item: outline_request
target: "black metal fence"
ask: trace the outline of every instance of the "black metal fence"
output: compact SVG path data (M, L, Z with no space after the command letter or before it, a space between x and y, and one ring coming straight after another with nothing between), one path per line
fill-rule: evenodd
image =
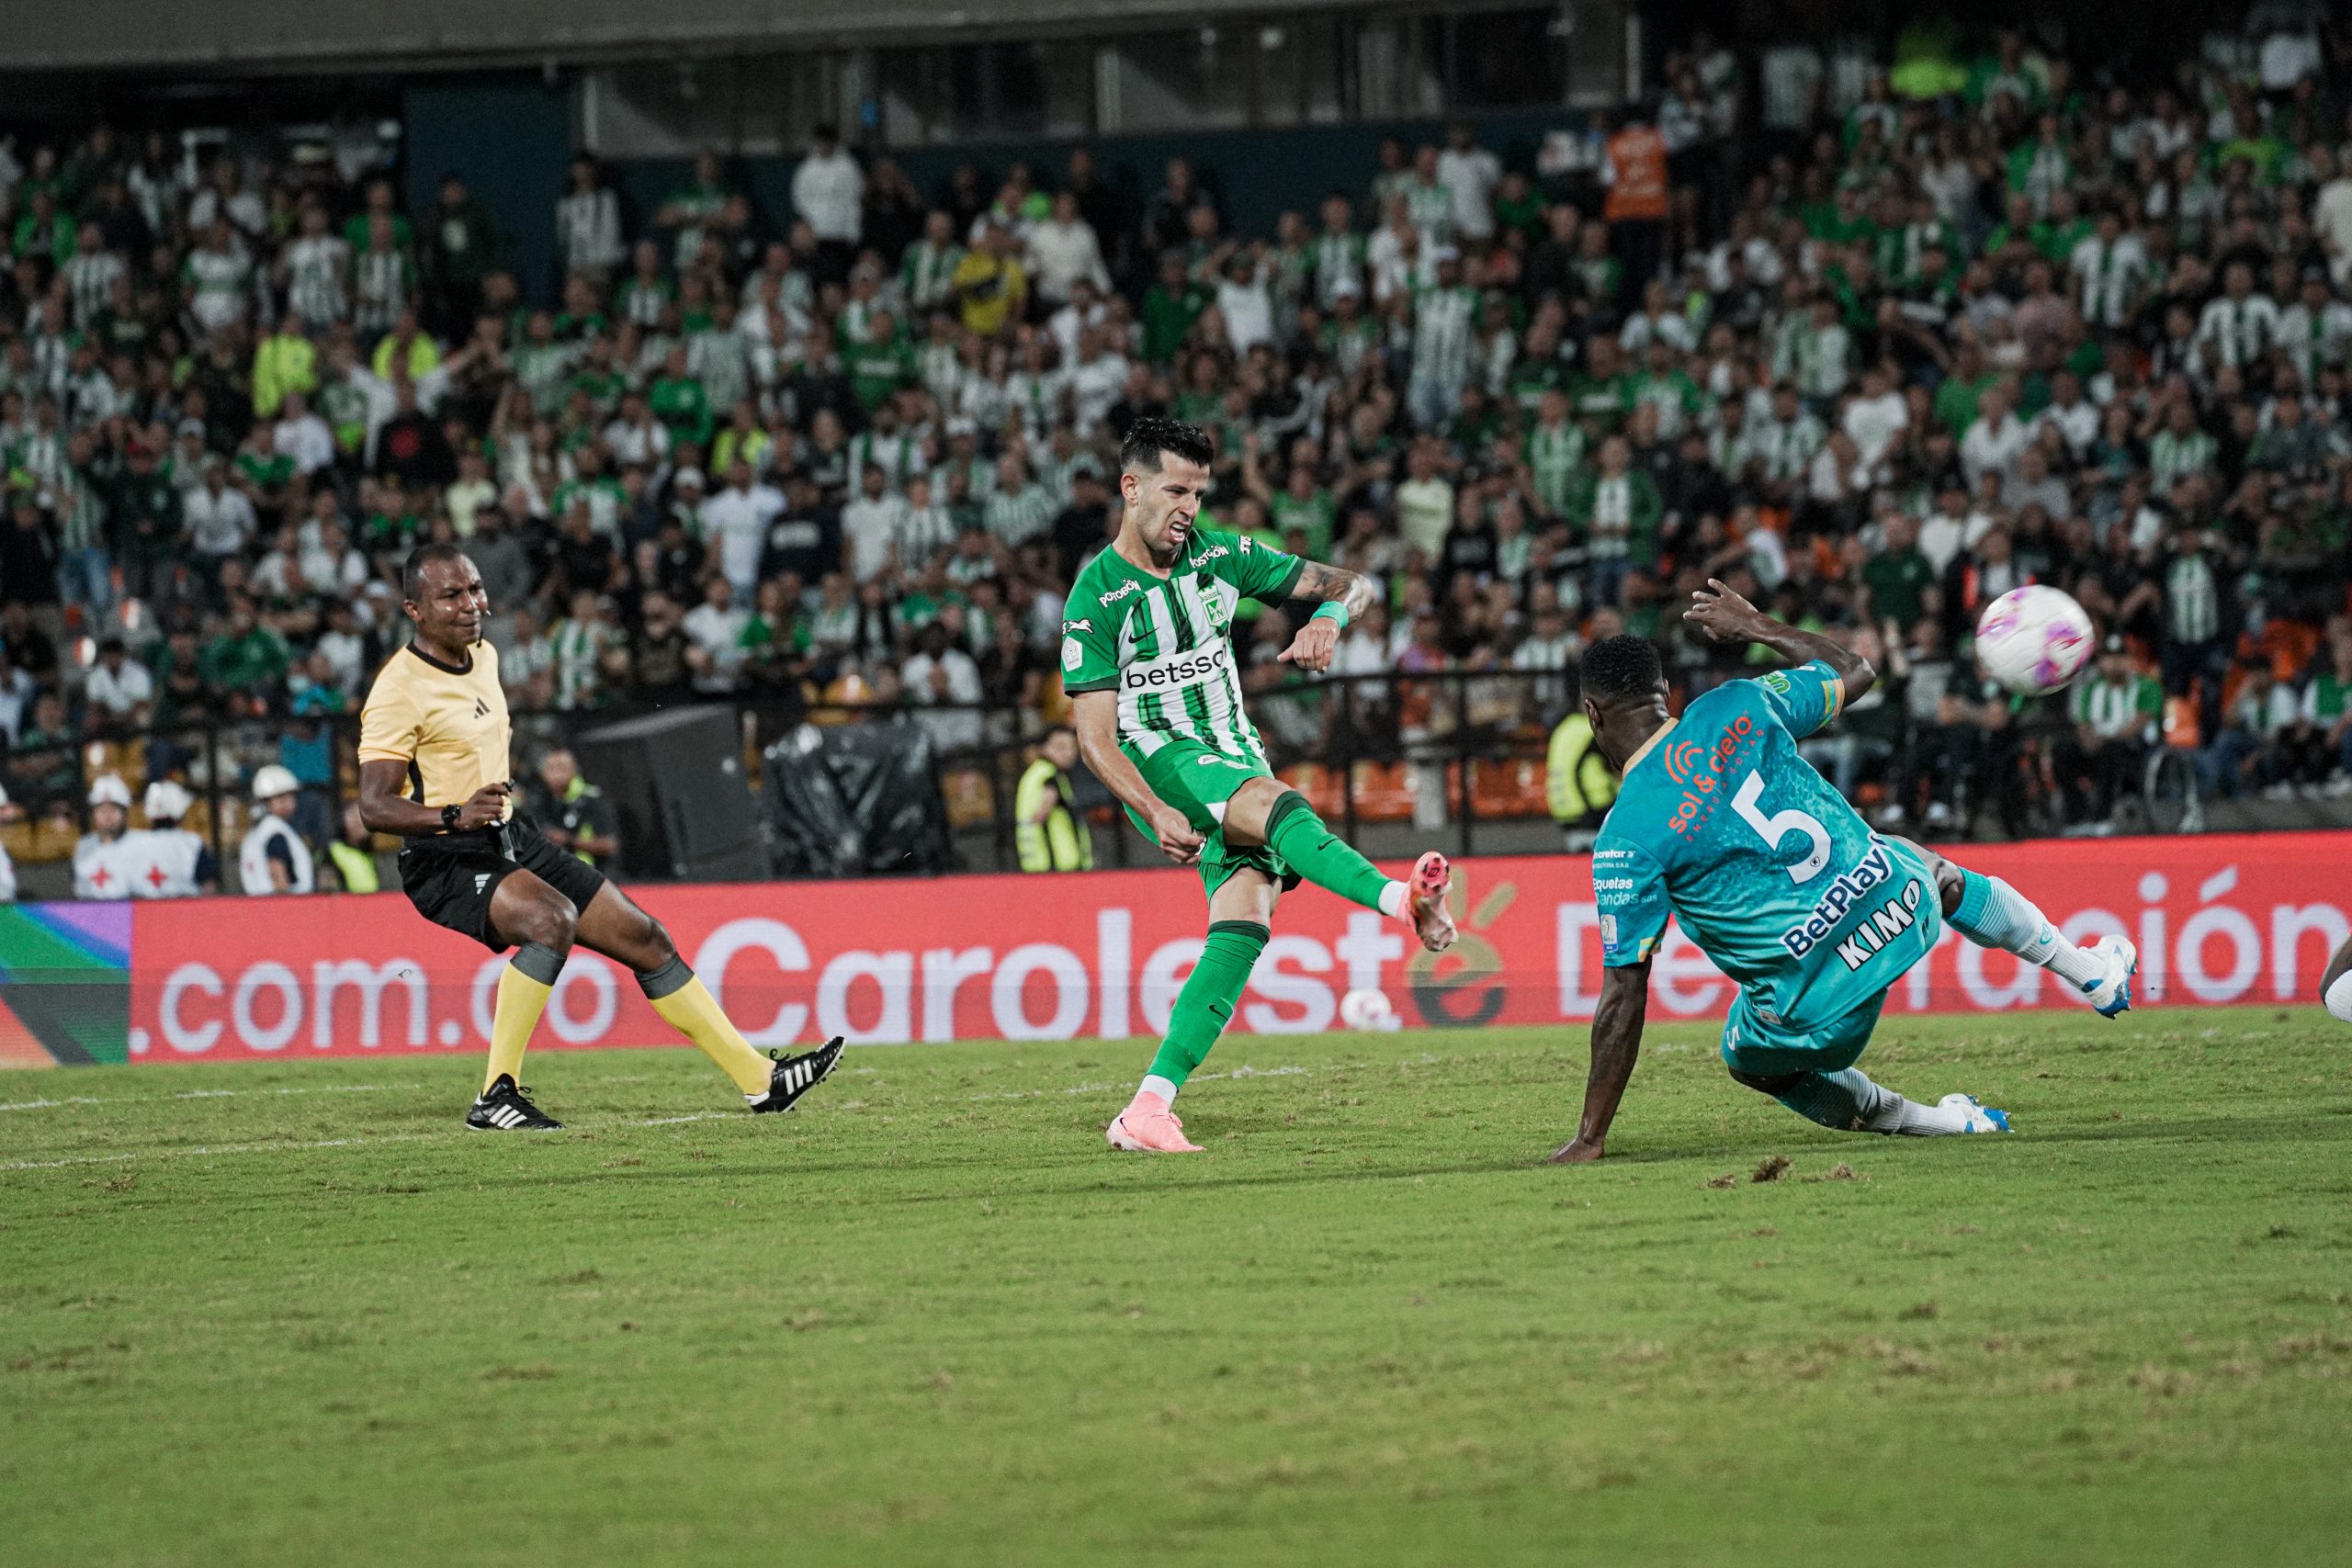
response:
M1558 846L1546 799L1545 755L1552 730L1573 703L1574 677L1565 671L1494 670L1305 678L1261 670L1252 673L1248 705L1275 769L1351 840L1392 855L1410 846L1444 848L1454 854ZM357 716L342 714L188 725L22 748L0 757L0 778L26 818L5 829L11 854L28 865L67 860L85 824L88 784L98 773L119 773L138 798L153 779L175 778L197 800L185 826L206 837L227 869L252 819L251 778L269 762L288 766L303 787L296 824L315 845L329 840L356 794ZM944 705L812 704L776 695L695 698L735 711L747 775L757 791L764 748L803 724L918 725L929 732L958 854L967 870L1013 869L1014 785L1053 716L1035 708ZM2052 739L2065 725L2054 715L2017 726L1984 749L1968 780L1936 780L1942 799L1957 799L1969 815L1949 836L2019 836L2067 828L2051 770ZM1075 782L1081 813L1094 828L1098 864L1156 863L1151 845L1125 825L1115 801L1081 769ZM516 714L514 767L524 778L545 750L643 707L608 706L584 711ZM1908 742L1873 749L1856 778L1857 795L1875 806L1917 768ZM2177 809L2143 823L2159 830L2184 825Z
M1475 849L1481 822L1543 818L1543 751L1551 725L1565 708L1569 680L1556 673L1496 672L1295 678L1254 691L1249 702L1274 766L1350 835L1381 822L1450 829L1456 853ZM339 830L344 807L356 799L358 716L324 714L159 727L144 732L93 734L74 742L32 743L0 756L0 778L25 818L5 830L14 858L28 865L66 860L87 822L87 790L99 774L118 773L138 801L153 780L175 779L196 800L185 826L206 839L227 867L253 819L252 779L269 763L289 767L303 788L295 824L317 845ZM929 731L959 850L973 870L1013 865L1012 795L1018 778L1051 718L1037 708L956 705L809 704L774 696L713 696L695 700L734 709L754 790L763 749L804 723L917 725ZM592 710L515 714L514 767L524 776L547 749L643 707L606 706ZM1121 826L1108 793L1084 775L1076 785L1105 863L1141 863L1150 848Z

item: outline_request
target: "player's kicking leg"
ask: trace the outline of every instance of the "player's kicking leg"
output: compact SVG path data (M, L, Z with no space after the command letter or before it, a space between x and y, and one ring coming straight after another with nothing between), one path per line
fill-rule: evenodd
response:
M1176 1096L1227 1026L1258 957L1271 938L1271 919L1281 884L1265 866L1244 863L1213 884L1209 924L1202 955L1179 995L1167 1035L1131 1102L1108 1126L1105 1138L1114 1147L1138 1152L1197 1153L1171 1109ZM1409 922L1426 949L1441 952L1453 944L1457 932L1447 904L1451 873L1442 853L1424 853L1407 880L1389 879L1325 825L1298 793L1260 773L1247 778L1221 800L1201 806L1201 822L1210 829L1214 857L1261 858L1265 851L1301 877L1364 907ZM1200 800L1171 781L1159 791L1163 798ZM1203 780L1213 789L1226 775L1212 761ZM1220 874L1204 855L1204 875Z
M2136 946L2121 934L2109 934L2086 948L2067 941L2040 909L2002 879L1971 872L1917 844L1896 840L1922 860L1935 878L1944 919L1961 935L1981 946L2001 949L2060 976L2100 1016L2113 1018L2130 1008L2137 964Z
M680 955L664 928L611 883L605 882L577 919L578 943L629 966L653 1009L716 1063L736 1083L754 1113L787 1111L835 1069L844 1046L840 1036L811 1051L762 1057L729 1020L714 997Z

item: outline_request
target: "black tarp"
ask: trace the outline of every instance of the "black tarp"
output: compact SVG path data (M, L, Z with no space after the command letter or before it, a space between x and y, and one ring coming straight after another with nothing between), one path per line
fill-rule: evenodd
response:
M765 750L763 803L770 828L773 865L777 875L836 877L952 871L957 866L929 735L910 724L867 723L835 727L801 726Z

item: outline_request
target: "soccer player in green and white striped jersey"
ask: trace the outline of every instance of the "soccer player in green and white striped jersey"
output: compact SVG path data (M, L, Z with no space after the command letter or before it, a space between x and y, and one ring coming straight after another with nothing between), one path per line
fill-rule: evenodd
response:
M1375 604L1375 586L1354 573L1295 557L1249 537L1196 527L1215 449L1204 431L1174 421L1147 417L1132 426L1122 449L1123 518L1117 537L1080 572L1067 599L1059 657L1085 762L1170 860L1200 868L1211 915L1204 952L1179 996L1165 1039L1132 1102L1106 1129L1114 1148L1196 1153L1170 1108L1180 1088L1214 1044L1270 938L1270 919L1281 891L1305 879L1370 908L1409 920L1425 948L1441 952L1455 941L1444 856L1423 853L1408 881L1390 880L1329 830L1299 794L1272 777L1259 737L1246 712L1228 628L1244 594L1270 604L1298 598L1321 604L1281 657L1313 673L1328 668L1343 626Z

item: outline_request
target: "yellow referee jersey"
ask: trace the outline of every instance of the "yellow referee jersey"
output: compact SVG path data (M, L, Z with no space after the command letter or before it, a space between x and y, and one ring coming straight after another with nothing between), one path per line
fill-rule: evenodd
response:
M363 707L358 757L361 761L397 761L408 766L409 797L432 807L463 803L487 784L509 781L511 722L499 675L496 649L484 640L473 645L465 667L447 665L413 644L393 654L378 673Z

